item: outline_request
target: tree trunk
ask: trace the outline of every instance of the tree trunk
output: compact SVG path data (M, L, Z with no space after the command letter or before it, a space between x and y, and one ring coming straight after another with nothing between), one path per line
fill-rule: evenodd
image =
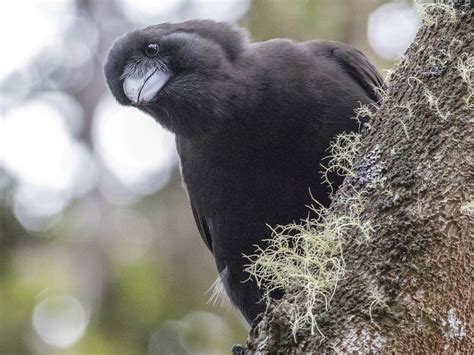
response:
M264 315L253 325L247 344L247 352L282 353L330 353L334 352L407 353L474 353L472 289L474 192L474 137L473 133L474 73L473 9L467 5L429 4L422 9L423 24L414 41L393 73L381 105L362 134L362 145L351 176L346 178L329 211L334 216L344 217L351 208L347 201L358 201L357 211L360 224L370 225L370 238L365 242L361 241L361 225L351 228L346 232L341 249L345 266L344 275L338 282L328 305L321 303L312 311L316 327L295 327L292 310L306 307L308 300L288 293L281 301L272 301Z

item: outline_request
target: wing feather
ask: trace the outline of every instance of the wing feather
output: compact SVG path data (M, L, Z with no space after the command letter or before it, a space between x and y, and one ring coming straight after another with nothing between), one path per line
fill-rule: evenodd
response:
M198 209L195 205L191 199L191 206L194 218L201 237L208 248L211 252L212 253L213 253L212 242L212 240L208 224L206 220L203 216L201 216Z
M375 67L369 60L365 54L353 47L346 45L340 45L330 50L337 62L348 75L363 88L369 97L376 102L381 99L379 91L377 88L383 88L384 85L383 78Z

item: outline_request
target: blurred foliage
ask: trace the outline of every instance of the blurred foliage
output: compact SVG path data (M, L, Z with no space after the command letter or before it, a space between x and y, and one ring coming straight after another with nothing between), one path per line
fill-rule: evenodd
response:
M267 40L273 38L283 38L287 37L302 40L309 40L317 38L332 40L341 40L344 36L345 29L350 20L348 16L348 11L351 7L351 2L346 0L300 1L293 1L289 0L277 1L257 0L252 3L251 8L247 16L242 21L250 30L255 41Z
M11 193L15 188L15 183L3 183L9 176L0 180L0 354L112 354L229 353L232 344L245 341L247 327L235 310L223 310L206 305L206 291L217 276L213 259L199 237L176 169L170 181L163 189L148 196L138 198L124 205L109 201L98 187L71 202L66 209L51 218L51 227L39 232L28 231L16 220ZM380 2L369 0L255 0L246 14L239 22L247 28L255 41L279 37L289 37L301 40L318 38L342 41L356 45L374 57L366 41L367 16ZM99 44L94 54L84 66L93 67L87 83L76 88L62 87L58 83L67 81L72 70L55 72L48 80L32 87L31 92L14 97L16 103L57 87L75 98L86 114L78 138L90 146L92 119L99 97L105 93L101 65L112 40L125 31L134 27L113 1L76 0L77 16L85 16L97 26L99 33ZM87 319L86 332L68 347L50 346L33 325L35 306L52 295L73 295L83 306ZM61 322L44 325L45 329L60 332ZM44 69L45 56L31 60ZM141 227L134 230L127 229L129 219ZM83 69L75 68L74 80L79 80ZM81 36L79 26L77 32L69 31L64 36ZM3 11L9 11L5 2ZM12 31L3 27L1 32Z

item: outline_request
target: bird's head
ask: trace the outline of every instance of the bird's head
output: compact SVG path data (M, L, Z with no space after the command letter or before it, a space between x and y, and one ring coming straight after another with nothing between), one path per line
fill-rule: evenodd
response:
M228 24L201 20L194 20L175 24L167 23L148 27L138 31L130 32L116 41L110 51L104 69L108 86L119 103L134 106L150 114L164 126L177 134L188 135L203 133L208 130L222 109L222 105L230 94L231 89L228 83L232 70L232 64L247 45L247 38L241 30Z

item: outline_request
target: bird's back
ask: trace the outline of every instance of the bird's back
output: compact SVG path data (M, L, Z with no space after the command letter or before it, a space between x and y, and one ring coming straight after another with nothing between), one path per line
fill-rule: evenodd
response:
M240 123L233 126L219 139L197 143L178 138L183 175L197 218L201 220L201 233L209 233L208 244L214 255L219 271L225 270L228 293L242 310L248 309L247 318L251 319L264 305L252 306L261 294L255 286L239 284L248 277L243 274L243 254L250 255L255 252L255 245L264 246L263 239L269 238L271 234L267 224L273 226L287 224L307 217L312 194L323 205L329 205L328 188L322 184L320 169L321 160L326 156L330 140L340 133L358 130L357 122L351 118L358 104L372 102L371 92L362 87L358 81L371 81L363 76L363 67L358 74L338 51L347 56L361 54L350 47L330 42L314 42L297 43L286 40L274 40L252 45L236 65L236 81L245 83L242 90L252 104L246 104L236 108L234 119ZM336 186L341 182L340 178L335 181ZM364 61L360 66L368 66Z

